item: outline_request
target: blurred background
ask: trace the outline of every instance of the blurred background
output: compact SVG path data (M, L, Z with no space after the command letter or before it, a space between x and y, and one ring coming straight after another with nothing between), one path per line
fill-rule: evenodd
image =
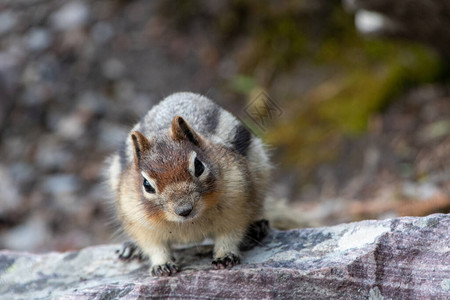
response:
M34 251L68 250L111 241L112 230L108 223L108 196L102 183L103 160L116 149L131 127L151 106L175 91L190 91L205 94L239 117L270 146L275 167L273 179L268 187L272 223L279 228L292 228L300 226L322 226L371 218L376 219L408 215L420 216L438 212L450 213L450 0L410 0L220 1L193 0L181 1L110 0L106 1L1 0L0 5L0 248ZM264 94L279 109L266 117L262 127L249 116L247 108Z

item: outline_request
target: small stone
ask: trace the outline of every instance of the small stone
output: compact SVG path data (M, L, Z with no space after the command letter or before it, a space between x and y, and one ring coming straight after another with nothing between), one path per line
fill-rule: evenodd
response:
M80 1L72 1L65 4L57 11L51 16L51 21L54 28L60 30L68 30L75 29L85 24L88 20L90 12L88 6L84 2Z
M99 124L100 137L96 140L98 149L113 151L117 150L118 148L126 137L130 129L124 126L120 126L116 123L106 122L104 121Z
M18 210L23 205L22 201L22 197L20 196L18 187L16 182L11 175L10 171L6 167L0 166L0 214L4 214L8 212Z
M441 286L444 291L450 291L450 279L445 279L441 282Z
M439 193L439 190L437 186L433 184L428 182L422 183L409 182L405 182L403 186L403 194L407 197L415 199L423 200L427 200Z
M78 102L78 108L79 110L88 111L94 114L103 114L107 112L108 107L109 103L107 99L102 95L96 92L92 91L87 91L82 94Z
M8 232L3 236L2 241L6 248L10 249L19 250L23 250L38 249L42 245L44 245L49 235L48 231L46 227L46 219L42 216L35 215L35 217L31 218L21 225L18 226Z
M110 59L109 59L103 64L102 69L103 74L106 78L116 80L122 77L124 73L125 69L125 67L122 62L121 63L118 59L112 58Z
M26 106L30 105L31 106L42 104L43 104L49 99L52 94L52 92L48 87L43 84L29 84L31 85L27 86L24 92L23 96L20 100L21 104L25 104Z
M121 80L116 83L116 84L114 88L114 91L118 99L122 100L123 101L127 101L130 99L134 99L135 97L135 86L133 82L129 80Z
M56 175L49 176L45 179L43 184L43 188L47 193L59 196L63 194L68 194L76 192L80 187L79 181L75 175L71 174L60 174Z
M374 288L370 289L369 294L369 300L383 300L384 298L381 293L380 289L376 286Z
M439 120L441 121L436 121L428 125L424 128L421 130L419 134L421 139L425 142L430 142L443 137L448 137L450 134L450 120Z
M35 164L39 167L44 171L51 171L60 170L69 163L73 156L73 153L62 145L56 138L55 136L43 136L38 146L37 152L35 158Z
M359 31L364 34L377 34L381 32L386 32L395 30L398 26L391 20L386 16L380 13L361 9L356 11L355 18L355 25L358 30Z
M78 139L85 133L87 122L89 118L88 114L86 114L81 111L76 111L69 116L61 119L57 127L57 133L62 137L69 140L74 140Z
M31 51L38 51L36 52L42 51L46 49L51 45L52 41L52 37L48 31L44 29L40 28L33 28L29 33L27 38L27 42L28 46Z
M129 108L134 114L137 117L142 117L144 112L148 111L151 107L157 103L157 99L156 96L151 96L147 94L143 93L138 93L133 96L133 105L130 105Z
M6 10L6 11L0 13L0 34L6 33L10 31L17 23L17 18L15 14L11 11L10 10Z
M26 182L31 181L34 179L35 173L34 168L29 164L22 162L18 162L14 164L10 167L10 172L14 179L18 182Z
M112 27L109 23L105 22L98 22L98 23L94 25L92 29L91 34L95 43L101 45L107 42L111 39L114 34Z
M9 69L16 66L19 62L19 61L15 55L9 52L0 52L0 72L5 72Z

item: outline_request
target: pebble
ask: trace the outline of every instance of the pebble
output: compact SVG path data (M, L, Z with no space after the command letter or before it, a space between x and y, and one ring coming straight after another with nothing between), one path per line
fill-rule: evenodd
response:
M17 162L12 165L9 169L11 175L17 183L18 182L29 182L33 180L35 176L35 168L28 163L22 162Z
M0 34L6 33L10 31L17 23L17 18L15 14L12 11L8 10L7 11L1 12L0 15Z
M80 187L80 183L78 178L73 174L58 174L54 175L48 176L44 179L42 186L44 191L57 197L59 197L65 194L71 194L77 191Z
M91 31L91 34L94 41L99 45L105 44L106 43L113 37L114 33L114 32L111 25L107 22L97 22L93 27Z
M96 141L98 149L101 149L107 151L116 151L123 141L127 136L130 129L128 127L114 123L102 121L99 125L100 137Z
M58 30L70 30L75 29L87 23L90 13L89 8L84 2L80 1L72 1L65 4L51 16L51 22L54 28Z
M42 136L41 139L41 143L39 143L34 160L37 167L39 167L41 172L56 171L61 170L65 166L71 161L73 157L73 153L66 148L53 136Z
M406 182L403 185L403 195L407 197L422 200L428 200L434 196L439 193L439 188L435 185L431 183L427 182L424 183Z
M114 91L117 98L123 101L126 101L131 99L135 99L135 85L132 81L128 80L121 80L116 83L116 84L114 88Z
M57 126L57 134L65 139L70 140L76 140L82 137L86 131L86 127L89 116L81 111L76 111L67 117L61 118Z
M87 91L82 93L78 101L78 109L91 112L91 113L100 115L106 113L108 109L109 102L110 100L108 99L103 95L94 91Z
M112 59L108 59L103 65L102 68L102 72L105 77L109 79L116 80L122 77L124 73L125 69L125 67L123 63L117 59L115 58L110 58Z
M14 180L10 172L6 166L0 165L0 214L4 214L19 209L23 204L23 199L20 194L17 184L17 181Z
M22 250L37 249L45 245L45 241L49 239L49 232L46 226L46 220L43 216L35 215L24 223L14 228L5 234L1 240L5 248L11 249Z
M42 28L32 28L27 37L27 40L28 48L32 51L40 52L46 49L51 45L52 41L52 37L50 33L46 30Z

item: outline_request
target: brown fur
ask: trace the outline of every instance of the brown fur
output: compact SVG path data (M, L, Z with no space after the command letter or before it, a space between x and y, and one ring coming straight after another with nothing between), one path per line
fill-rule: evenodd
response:
M171 132L172 134L173 139L177 141L183 140L187 140L191 142L195 145L197 146L201 146L202 140L197 134L183 118L179 116L175 116L172 122Z
M222 144L214 143L194 130L183 118L176 116L167 131L159 132L157 136L148 137L136 130L131 132L130 137L133 150L134 162L121 172L117 188L116 206L119 218L122 222L124 229L138 244L144 253L150 256L154 268L173 263L170 253L171 244L199 242L206 238L215 238L214 258L218 259L239 255L238 247L251 223L262 217L264 190L267 177L267 167L260 170L254 168L246 157ZM205 168L202 174L194 176L192 169L195 159L199 160ZM179 215L177 209L192 205L192 212L186 218ZM155 192L146 192L142 185L145 178L155 188Z

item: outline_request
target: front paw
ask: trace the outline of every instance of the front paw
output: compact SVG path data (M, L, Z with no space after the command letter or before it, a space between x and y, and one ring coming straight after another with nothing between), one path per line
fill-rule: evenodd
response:
M124 242L122 246L122 249L116 251L117 254L119 259L125 261L130 261L134 259L136 259L139 261L146 260L147 258L143 253L142 251L136 243L128 241L129 242Z
M168 276L173 275L179 271L179 269L177 265L173 263L169 262L168 263L157 265L152 266L151 270L151 274L154 276L160 277L161 276Z
M215 258L212 262L216 269L225 269L225 268L229 269L238 264L240 264L240 257L232 253L229 253L225 255L226 256Z

